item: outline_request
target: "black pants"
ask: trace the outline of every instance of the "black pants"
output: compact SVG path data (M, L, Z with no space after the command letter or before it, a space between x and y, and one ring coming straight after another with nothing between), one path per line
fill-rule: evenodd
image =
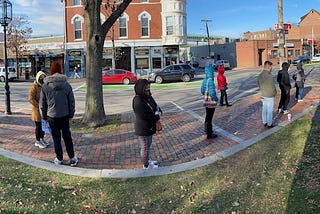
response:
M36 125L35 130L35 134L37 142L38 141L43 138L44 138L45 133L44 132L42 129L42 125L41 122L36 122L35 120L35 127Z
M205 129L208 137L211 137L213 133L212 125L212 121L215 110L215 108L206 108L205 124Z
M225 104L228 105L227 93L226 90L220 90L220 95L221 93L220 100L220 105L224 105L223 104L225 100Z
M54 146L57 159L61 161L63 160L63 152L61 142L61 134L64 141L67 153L70 159L74 157L74 151L72 138L69 123L69 119L68 117L65 117L61 118L48 118L49 125L51 129Z
M290 90L286 90L285 88L281 87L280 86L281 94L280 100L279 102L278 109L287 110L288 103L290 102Z

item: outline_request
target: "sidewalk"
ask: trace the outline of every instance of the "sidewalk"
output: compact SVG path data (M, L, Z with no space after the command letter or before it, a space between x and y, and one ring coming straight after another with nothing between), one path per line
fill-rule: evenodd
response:
M218 138L207 140L204 131L203 124L205 112L201 106L197 109L164 114L161 120L164 127L163 131L155 135L151 149L151 159L159 160L159 168L152 170L143 170L140 159L140 148L138 138L134 135L133 113L121 115L121 124L117 133L95 133L81 134L73 133L75 152L79 160L78 167L58 166L52 163L55 155L51 137L46 138L52 143L47 149L40 149L34 146L34 124L30 117L30 112L21 112L17 109L12 108L12 115L4 115L4 107L0 107L0 154L32 165L51 170L80 176L97 177L136 177L168 174L191 169L212 163L217 160L231 155L240 150L277 131L289 123L286 115L278 115L275 120L276 127L269 129L263 126L261 119L261 106L260 95L258 94L234 102L232 107L217 107L213 121ZM306 87L303 102L297 103L292 94L289 108L294 120L319 104L320 87ZM277 94L274 112L276 112L280 93ZM64 150L65 161L69 160Z

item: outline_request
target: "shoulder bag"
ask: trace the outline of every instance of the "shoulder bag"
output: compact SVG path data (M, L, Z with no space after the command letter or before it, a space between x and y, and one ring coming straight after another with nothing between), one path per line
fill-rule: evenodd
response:
M209 80L211 79L210 77L207 81L205 94L204 97L203 106L207 108L215 108L217 104L218 103L211 98L208 85L209 85Z

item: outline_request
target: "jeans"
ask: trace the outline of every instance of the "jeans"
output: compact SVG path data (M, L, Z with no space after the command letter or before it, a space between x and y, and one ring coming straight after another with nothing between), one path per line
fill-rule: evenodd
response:
M144 166L144 167L148 167L150 158L150 149L152 142L152 135L150 136L141 136L139 137L141 141L140 146L141 144L141 160Z
M298 100L302 100L302 96L304 88L302 87L296 87L296 93L295 98Z
M49 118L48 116L48 122L51 129L52 136L54 144L55 153L58 160L61 161L63 160L63 152L61 142L61 134L64 141L67 153L71 160L74 156L74 151L72 138L69 123L69 119L68 117L56 118Z
M273 113L274 101L274 97L262 97L262 120L263 124L268 124L266 125L271 126L273 122Z

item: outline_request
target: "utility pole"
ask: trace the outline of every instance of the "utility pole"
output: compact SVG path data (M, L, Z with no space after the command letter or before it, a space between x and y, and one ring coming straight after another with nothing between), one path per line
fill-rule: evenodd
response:
M212 57L209 55L211 55L210 42L210 38L208 26L208 22L212 22L212 20L204 19L202 20L201 21L201 22L205 22L207 35L208 45L208 57Z
M278 0L278 21L279 25L278 36L278 49L279 63L280 69L282 64L284 61L285 63L285 32L283 20L283 0Z

